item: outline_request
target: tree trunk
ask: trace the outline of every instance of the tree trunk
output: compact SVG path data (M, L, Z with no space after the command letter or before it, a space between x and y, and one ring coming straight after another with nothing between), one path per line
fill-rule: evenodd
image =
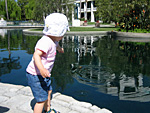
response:
M6 10L7 20L9 20L8 9L7 4L7 0L5 0L5 6Z

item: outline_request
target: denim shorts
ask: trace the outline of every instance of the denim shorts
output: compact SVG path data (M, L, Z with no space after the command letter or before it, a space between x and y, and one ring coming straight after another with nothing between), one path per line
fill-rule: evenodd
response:
M26 75L28 81L28 85L29 85L32 91L33 95L37 102L42 102L47 100L48 98L48 91L51 90L52 90L51 81L50 77L44 78L40 75L33 75L27 72Z

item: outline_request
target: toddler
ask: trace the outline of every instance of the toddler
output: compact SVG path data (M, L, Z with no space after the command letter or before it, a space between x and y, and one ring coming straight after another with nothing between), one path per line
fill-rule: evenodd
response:
M62 53L64 52L63 48L60 47L58 42L62 39L64 35L69 28L68 26L68 22L67 18L64 14L58 13L53 13L46 17L45 22L45 26L43 31L44 35L43 36L37 43L35 47L35 51L33 55L32 59L27 67L26 72L27 72L26 75L28 80L28 84L30 87L32 91L33 95L36 100L36 103L34 107L34 113L42 113L44 107L44 111L47 113L59 113L52 109L51 108L50 104L52 89L51 82L50 75L51 77L51 72L53 67L56 55L56 49L57 51Z

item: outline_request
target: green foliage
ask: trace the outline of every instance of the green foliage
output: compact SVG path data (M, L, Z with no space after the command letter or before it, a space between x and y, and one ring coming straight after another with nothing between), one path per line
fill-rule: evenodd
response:
M5 11L5 1L4 0L0 0L0 18L2 18L6 19L5 14L6 14Z
M14 0L7 0L8 13L10 18L10 20L42 20L48 15L51 13L56 12L65 13L68 18L69 16L71 21L72 14L73 2L72 2L69 0L17 0L17 2ZM6 19L6 15L5 0L0 0L0 17L4 17L2 18Z
M21 8L21 20L25 20L26 19L26 15L25 15L25 7L29 3L30 0L17 0L17 2L20 8ZM31 1L33 1L31 0Z
M32 20L30 19L35 19L34 14L34 9L33 11L35 4L35 0L29 0L28 4L27 4L24 6L25 10L25 15L26 19Z
M126 12L129 10L128 5L126 5L126 3L128 0L127 1L117 0L96 0L96 5L97 9L96 16L100 18L99 19L103 20L104 23L116 22L115 23L119 21L119 17L120 17Z
M11 21L12 20L20 20L21 18L21 8L19 7L15 1L16 0L9 0L11 1L7 0L8 2L8 13Z
M142 29L136 29L138 28L134 29L134 32L131 28L131 30L128 30L128 32L139 33L150 33L150 30ZM126 29L119 29L116 31L126 32Z
M16 0L7 0L8 15L11 21L12 20L20 20L21 18L21 9L15 1ZM4 17L2 18L6 19L6 11L5 4L5 0L0 0L0 17Z
M96 13L99 18L105 22L109 23L111 22L115 22L117 26L118 25L119 25L121 29L120 30L124 29L125 30L128 32L130 30L134 31L136 29L146 29L148 32L150 29L150 4L149 0L128 0L124 1L120 0L96 0L97 12L98 13ZM119 23L119 24L116 23L120 22Z
M66 14L66 16L71 18L72 8L73 4L70 2L68 1L70 0L35 0L35 4L36 2L34 9L33 8L34 12L34 16L35 16L37 20L43 20L43 17L45 17L51 13L57 12Z
M119 21L120 26L120 30L123 29L127 31L128 32L129 30L136 31L134 30L138 31L138 29L143 29L139 31L149 32L150 28L150 16L149 14L150 10L147 5L143 6L142 4L134 4L132 9L126 14L122 15L124 16L120 18L120 23Z

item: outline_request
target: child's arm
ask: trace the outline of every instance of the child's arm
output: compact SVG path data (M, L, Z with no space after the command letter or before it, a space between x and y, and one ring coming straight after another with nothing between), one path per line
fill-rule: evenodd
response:
M41 60L41 56L43 55L43 52L37 49L36 50L33 55L33 58L37 67L39 70L43 78L50 77L49 71L46 69L44 67Z
M64 49L60 47L59 43L57 46L58 53L59 52L60 53L64 53Z

